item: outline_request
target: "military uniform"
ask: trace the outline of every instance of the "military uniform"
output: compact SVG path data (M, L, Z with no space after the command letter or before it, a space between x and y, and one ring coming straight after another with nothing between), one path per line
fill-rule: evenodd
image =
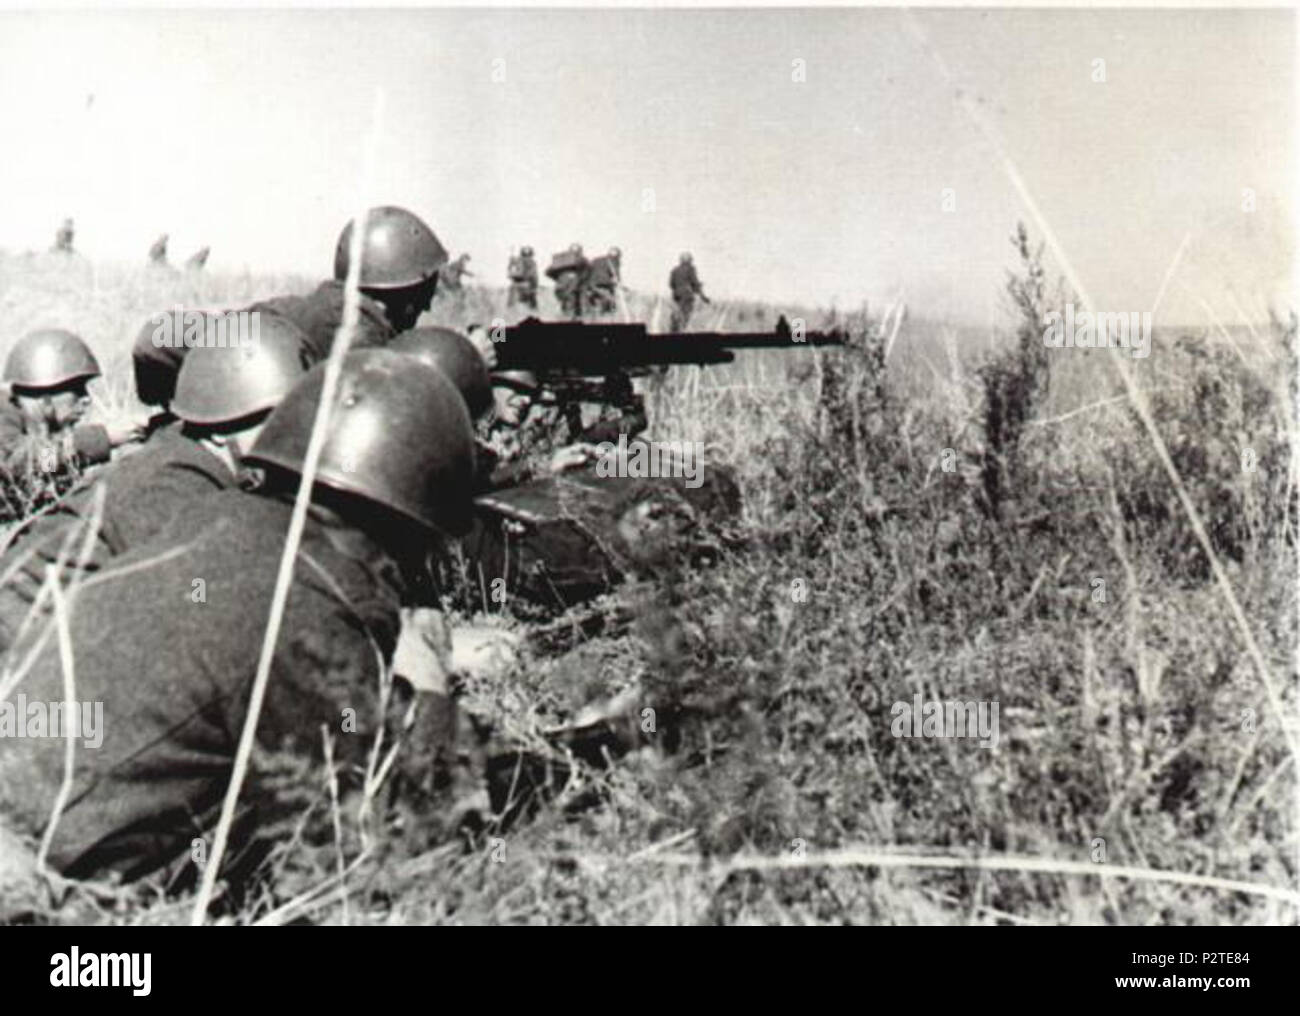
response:
M611 313L617 308L617 290L621 282L619 260L611 255L603 255L592 259L586 281L589 302L592 308L601 313Z
M70 619L78 702L102 704L102 746L77 749L73 789L53 840L49 859L56 870L77 878L115 871L136 878L190 852L194 838L207 835L226 789L259 657L263 632L292 508L284 501L228 489L196 505L155 539L118 559L77 593ZM378 664L392 656L399 628L399 585L375 549L347 552L322 524L308 518L257 732L260 745L320 757L322 724L335 734L335 758L364 766L377 721ZM60 738L28 736L0 740L0 819L20 834L35 836L46 823L63 778L65 741ZM63 700L63 673L57 640L45 633L31 670L15 689L31 704ZM246 785L244 801L260 803L256 765ZM22 640L19 653L34 649L43 635L38 629ZM355 733L342 733L345 715L355 720ZM350 529L351 547L365 538Z
M693 313L696 296L702 294L702 286L693 262L683 261L670 270L669 285L675 305L671 330L678 331L686 327Z
M518 303L533 309L537 309L538 271L535 259L531 254L521 254L509 261L508 272L510 283L508 306Z
M443 267L439 271L439 284L448 292L459 292L462 288L462 279L466 276L474 276L467 266L468 256L463 254Z
M307 296L284 296L258 302L248 307L248 311L277 315L296 325L305 335L303 345L305 356L310 363L320 362L328 357L344 314L345 283L328 279ZM137 337L132 354L137 396L147 405L161 406L169 403L174 395L177 374L188 350L183 346L156 347L152 340L153 331L148 321ZM362 348L386 345L396 334L380 303L361 292L357 328L350 348Z
M156 432L138 452L112 463L97 480L106 489L100 527L85 564L88 575L107 565L112 559L150 541L173 519L186 516L199 501L236 484L235 474L216 455L182 433L177 423ZM91 515L95 486L83 486L48 511L29 520L0 560L0 574L17 565L17 569L0 588L0 651L8 648L42 586L47 565L54 564L62 552L66 554L65 569L73 568L81 548L81 533L73 533Z
M55 243L50 251L57 253L72 254L75 235L73 219L66 219L56 233Z
M556 297L560 304L562 312L570 318L579 318L582 312L582 292L589 268L589 263L576 244L574 248L554 255L546 271L547 276L553 280Z

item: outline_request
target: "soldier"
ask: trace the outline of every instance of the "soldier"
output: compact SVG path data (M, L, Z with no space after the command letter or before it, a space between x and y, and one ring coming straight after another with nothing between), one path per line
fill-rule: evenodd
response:
M547 393L531 371L502 371L491 374L493 389L493 411L480 422L478 490L496 490L520 484L537 475L558 474L586 464L597 454L593 445L579 442L556 447L550 436L552 429L547 421L530 421L533 410L548 401Z
M696 271L691 253L683 252L680 257L679 264L672 269L669 278L669 285L675 305L670 330L674 332L685 330L693 312L695 299L697 295L706 304L710 302L703 292L702 284Z
M508 266L508 276L510 280L510 286L508 298L508 307L519 303L533 310L537 309L538 271L532 246L524 246L517 257L511 257Z
M580 244L574 243L568 249L553 256L552 262L546 271L547 276L553 280L556 297L560 304L562 313L571 318L580 318L582 311L582 291L589 267Z
M51 249L51 253L70 254L74 253L74 239L75 235L74 222L73 218L66 218L56 233L55 242Z
M202 270L205 266L210 253L210 247L204 246L197 251L186 261L185 266L186 271L191 272L197 272Z
M461 392L472 420L479 420L493 405L492 383L486 363L473 343L466 337L450 329L439 327L415 328L396 337L386 348L415 357L442 371Z
M586 281L587 297L588 304L599 313L613 313L617 308L617 292L621 284L621 250L616 246L610 248L608 254L592 259Z
M101 374L97 360L82 338L61 328L31 332L14 345L6 361L3 379L10 389L9 404L0 409L0 455L10 475L56 474L108 461L114 448L143 439L143 428L133 423L110 426L80 423L91 403L86 384Z
M302 333L288 322L271 319L262 327L257 344L249 347L199 347L183 362L173 406L178 422L154 431L139 451L112 463L96 479L105 490L99 528L83 565L89 573L152 539L169 519L187 514L198 501L236 485L243 461L270 413L307 369ZM71 543L81 547L80 528L94 508L94 487L83 487L25 525L0 561L0 572L10 573L10 580L0 587L0 650L9 646L40 591L48 564L56 564Z
M149 261L149 265L153 267L168 267L167 250L169 239L169 234L164 233L159 236L150 247L148 255Z
M302 463L320 396L323 368L317 368L277 407L249 457L265 467L265 483L255 492L224 490L173 521L167 530L79 589L67 624L76 661L78 702L101 710L97 750L77 752L72 791L52 837L48 860L55 871L74 878L118 874L129 880L189 859L210 831L230 777L251 688ZM365 764L384 719L378 667L388 665L424 686L443 678L461 650L432 625L415 626L401 608L409 593L410 565L429 542L459 532L468 520L473 451L468 415L452 384L436 370L385 350L358 350L345 359L336 409L332 412L257 731L262 749L320 760L322 724L332 732L345 794ZM30 845L41 834L65 774L63 738L10 738L0 756L0 820ZM17 687L30 703L59 703L64 697L59 645L46 631L34 631L16 649L33 663ZM276 818L280 802L255 761L240 800L261 819ZM430 696L421 696L422 719L427 722ZM390 717L405 709L405 702L390 702Z
M399 333L411 329L433 300L439 271L447 261L447 251L423 219L400 207L382 206L367 212L361 252L359 317L352 348L383 346ZM353 223L347 223L336 245L333 279L325 281L308 297L285 296L253 304L246 310L285 317L305 333L310 361L319 362L327 357L343 319L345 282L350 264ZM175 375L186 348L156 347L148 324L139 335L132 350L138 396L146 405L165 405L174 386Z
M467 276L472 278L475 274L468 269L467 264L471 259L469 253L462 253L459 257L443 267L438 275L446 292L459 293L463 289L462 279Z
M631 377L619 372L606 377L602 385L598 419L589 424L583 422L580 405L574 407L577 413L570 416L570 440L583 444L593 446L608 442L617 443L620 436L634 437L647 429L648 421L644 397L636 393Z

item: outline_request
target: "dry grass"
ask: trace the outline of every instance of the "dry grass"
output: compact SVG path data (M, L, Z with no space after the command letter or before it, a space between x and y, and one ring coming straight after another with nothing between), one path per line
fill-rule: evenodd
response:
M378 923L1294 923L1298 917L1295 759L1179 496L1103 352L1056 350L1042 363L1025 354L1025 308L1010 308L1007 335L975 335L912 311L897 328L864 309L841 319L860 340L847 354L745 354L731 367L674 369L648 389L653 438L706 441L741 475L749 547L706 571L680 569L622 590L636 625L467 688L466 706L490 724L499 812L469 834L446 828L444 801L406 799L395 785L350 799L318 768L284 762L303 805L267 864L270 874L224 920ZM1181 483L1230 584L1286 715L1295 711L1295 324L1277 323L1269 331L1157 336L1151 359L1129 364ZM0 261L6 342L43 323L78 328L104 357L110 398L130 398L129 343L146 314L177 299L222 306L309 287L309 280L159 279L142 270L79 275L8 257ZM646 747L609 764L545 735L595 698L630 687L657 716ZM890 705L915 696L999 702L1002 740L995 752L966 741L892 737ZM144 896L129 904L74 910L77 918L149 924L184 921L187 901ZM433 307L434 322L458 326L506 315L501 292L473 288ZM780 307L707 308L694 326L748 329L772 325ZM633 295L630 316L656 321L656 301ZM1179 873L1179 880L1159 881L1139 871Z

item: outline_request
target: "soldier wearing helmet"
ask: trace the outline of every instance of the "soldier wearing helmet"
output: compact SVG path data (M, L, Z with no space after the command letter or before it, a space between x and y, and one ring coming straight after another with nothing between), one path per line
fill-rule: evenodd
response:
M84 568L96 571L114 558L150 541L170 519L187 514L197 502L236 485L243 460L270 412L307 370L302 332L288 322L267 317L253 346L196 347L182 364L173 408L178 420L153 432L138 452L113 462L97 476L95 485L74 490L52 510L30 520L18 531L0 562L0 571L11 573L11 580L0 587L0 649L5 648L40 592L47 566L58 562L71 531L95 516L96 488L104 488L98 528Z
M464 277L473 277L474 273L469 270L467 266L472 257L467 253L463 253L444 267L439 274L441 283L445 290L453 293L461 291L463 286L462 281Z
M358 320L351 348L384 346L397 334L413 327L422 313L430 308L440 271L447 262L447 251L427 224L411 212L393 205L369 209L361 239L361 261L358 274L360 295ZM333 278L320 284L309 296L280 296L251 305L247 310L284 317L305 333L309 358L314 363L327 359L344 318L346 281L351 264L354 223L350 221L340 234L335 250ZM165 406L169 399L178 367L188 350L155 347L147 331L141 331L132 350L139 398L148 405Z
M439 327L424 327L413 329L396 337L388 346L390 350L410 355L442 371L456 386L466 403L471 419L478 420L493 406L492 381L482 355L469 338L450 329Z
M617 292L621 285L621 250L616 246L610 248L607 254L592 259L586 279L586 292L584 298L584 304L599 313L613 313L617 308Z
M706 303L710 302L705 295L690 252L682 252L678 264L670 271L669 284L675 307L670 328L674 332L684 330L688 324L694 309L695 301L697 297Z
M96 751L79 753L76 788L51 835L50 867L73 878L117 874L128 880L187 864L195 836L208 834L232 770L237 732L243 724L306 449L322 392L323 366L308 373L271 415L251 454L266 470L264 483L254 491L223 490L172 521L157 538L118 559L79 591L68 623L80 699L103 703L102 741ZM468 514L474 448L468 414L453 384L431 367L385 350L356 350L345 357L324 443L257 730L259 746L320 762L320 727L349 730L333 746L346 795L365 766L379 729L414 713L413 737L429 739L448 670L481 667L485 645L510 651L509 640L472 631L449 632L437 614L412 610L411 566L431 541L461 529ZM31 737L0 755L0 785L7 787L4 818L15 834L29 840L42 835L64 775L62 740ZM37 626L15 648L33 657L23 688L34 699L61 700L63 680L58 644ZM285 803L255 763L240 801L256 812L248 830L280 816ZM409 749L397 755L396 770L407 780L428 786L428 773L413 765ZM381 698L381 671L390 665L406 682Z
M537 308L538 270L532 246L524 245L517 256L511 258L508 264L508 275L510 282L508 306L513 306L517 303L534 310Z
M107 426L81 422L91 404L86 385L102 373L95 357L81 337L60 328L30 332L13 346L5 363L3 379L9 389L9 403L0 409L0 457L11 475L52 477L71 468L80 469L108 460L116 447L142 439L144 429L135 423Z
M554 255L551 263L546 270L546 275L553 280L556 298L564 315L570 318L580 318L583 310L582 294L590 265L580 244L574 242L567 250Z

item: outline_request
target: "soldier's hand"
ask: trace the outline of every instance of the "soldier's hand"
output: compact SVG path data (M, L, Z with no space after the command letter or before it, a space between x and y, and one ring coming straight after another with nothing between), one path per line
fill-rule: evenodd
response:
M519 636L499 628L484 626L465 626L453 630L451 634L451 664L453 672L464 675L483 678L498 676L507 672L518 664L520 640Z
M100 411L110 443L114 447L143 440L148 431L148 424L150 412L147 408L139 407L125 408L109 411L100 406Z
M146 432L144 425L134 424L110 424L105 427L111 447L117 448L125 444L138 442L144 439Z
M596 446L584 443L578 443L555 450L547 466L551 472L557 474L571 469L580 467L595 459L600 453Z

